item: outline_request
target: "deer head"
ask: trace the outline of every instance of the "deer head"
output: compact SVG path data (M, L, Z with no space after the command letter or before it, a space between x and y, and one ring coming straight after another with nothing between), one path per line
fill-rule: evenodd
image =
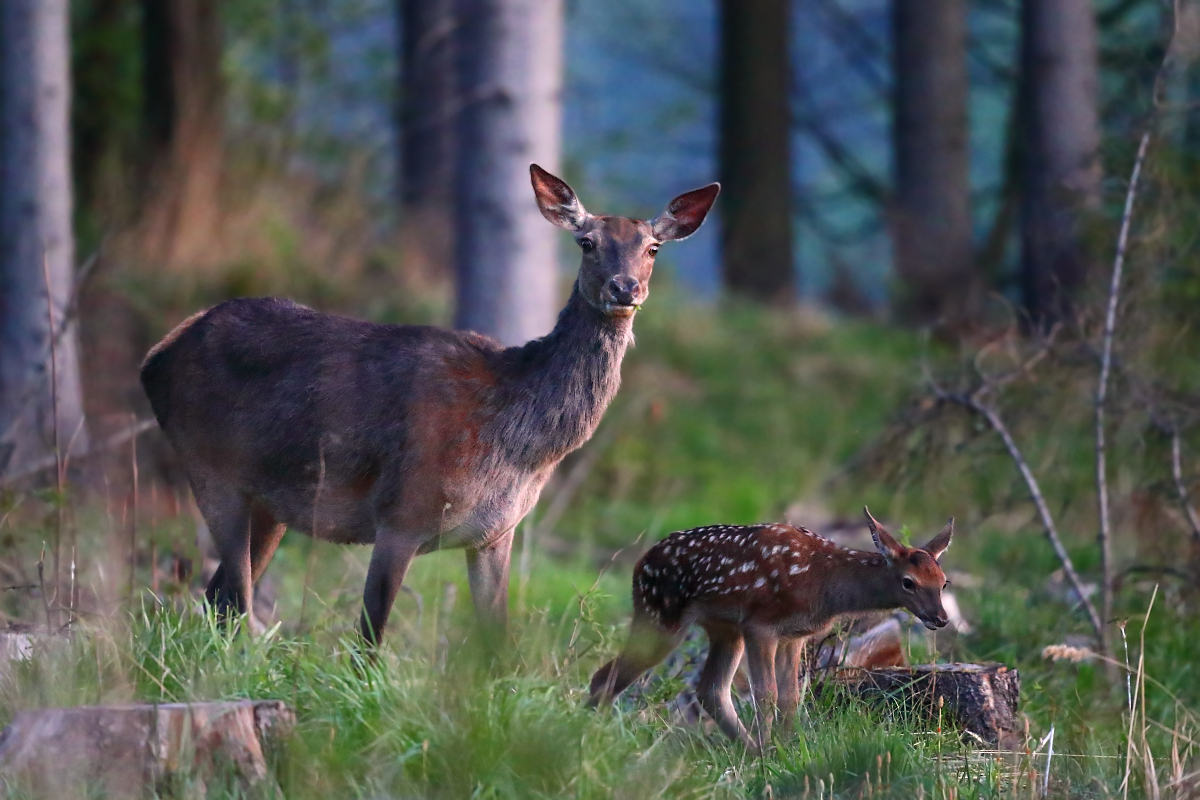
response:
M541 213L550 222L572 232L582 251L582 259L577 284L584 299L594 308L612 318L630 318L646 299L655 257L662 242L687 238L700 227L719 193L720 185L714 183L676 197L657 218L648 221L615 216L595 216L587 212L571 188L562 180L534 164L530 166L532 184Z
M953 519L932 539L923 548L905 548L863 507L874 545L885 558L892 575L891 585L887 587L892 593L896 605L904 607L921 620L928 629L933 630L947 625L948 617L942 604L941 593L948 583L939 563L939 559L949 546L953 533Z

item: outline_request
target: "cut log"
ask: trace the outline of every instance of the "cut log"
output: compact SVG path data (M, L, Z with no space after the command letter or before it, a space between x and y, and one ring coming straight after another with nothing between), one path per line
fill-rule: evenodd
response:
M238 701L205 703L54 708L20 712L0 736L0 782L14 788L21 787L45 797L92 796L99 790L105 797L141 797L169 787L182 787L203 797L206 783L216 780L246 788L261 786L269 774L264 752L269 752L291 732L295 722L293 713L280 701Z
M944 720L977 736L985 742L1008 750L1022 745L1017 716L1020 691L1019 672L999 664L973 664L955 663L866 670L846 669L840 670L836 681L854 694L867 699L883 699L916 710L937 721L940 701Z

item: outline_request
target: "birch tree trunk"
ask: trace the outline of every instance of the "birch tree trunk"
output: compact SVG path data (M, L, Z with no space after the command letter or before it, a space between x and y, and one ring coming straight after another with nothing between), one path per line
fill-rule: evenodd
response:
M534 201L528 172L531 161L557 172L560 148L562 64L562 0L458 0L460 31L457 58L459 78L454 204L455 263L458 282L456 325L495 337L510 346L550 332L558 309L557 229L543 219Z
M1088 259L1080 231L1083 214L1099 205L1101 173L1099 163L1098 72L1095 9L1091 0L1024 0L1022 10L1023 185L1021 222L1022 234L1022 288L1025 304L1035 324L1043 325L1070 316L1072 294L1084 284L1088 271Z
M968 135L967 4L959 0L893 0L894 106L893 129L895 190L891 221L896 271L902 282L896 305L900 317L918 325L942 322L956 328L972 318L982 293L981 283L973 268Z
M454 48L456 18L454 0L398 0L401 35L401 66L399 108L401 234L405 260L409 266L427 274L449 274L453 261L453 229L451 213L453 193L455 120L456 114Z
M726 290L765 303L788 303L795 299L791 191L791 118L789 101L791 70L789 58L790 0L720 0L720 114L719 172L723 190L721 208L722 279Z
M76 452L87 448L75 329L70 322L63 326L73 293L74 259L69 129L70 78L68 0L3 0L0 4L0 476L55 451L65 452L72 441Z

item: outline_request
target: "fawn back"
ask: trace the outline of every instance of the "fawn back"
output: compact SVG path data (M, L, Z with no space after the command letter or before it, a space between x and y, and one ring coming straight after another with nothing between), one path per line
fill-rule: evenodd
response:
M688 236L700 226L718 193L716 184L679 196L653 221L590 215L565 183L534 165L530 172L536 200L546 219L573 232L582 250L580 270L569 299L550 335L509 349L481 335L422 326L380 325L321 313L283 299L232 300L186 320L148 353L140 377L157 419L182 460L222 561L206 595L217 607L242 613L249 608L252 588L288 527L337 543L375 544L365 588L362 630L369 641L376 641L413 556L444 547L466 547L473 598L481 618L501 628L505 622L509 557L513 529L534 503L557 462L591 436L620 383L620 363L632 336L632 318L645 299L659 243Z

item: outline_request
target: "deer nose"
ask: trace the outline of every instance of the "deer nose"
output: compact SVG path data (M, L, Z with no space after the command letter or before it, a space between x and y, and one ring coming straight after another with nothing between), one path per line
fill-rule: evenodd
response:
M633 305L638 302L637 298L639 293L640 283L636 278L624 275L619 275L611 278L606 285L606 289L613 303L624 305Z

